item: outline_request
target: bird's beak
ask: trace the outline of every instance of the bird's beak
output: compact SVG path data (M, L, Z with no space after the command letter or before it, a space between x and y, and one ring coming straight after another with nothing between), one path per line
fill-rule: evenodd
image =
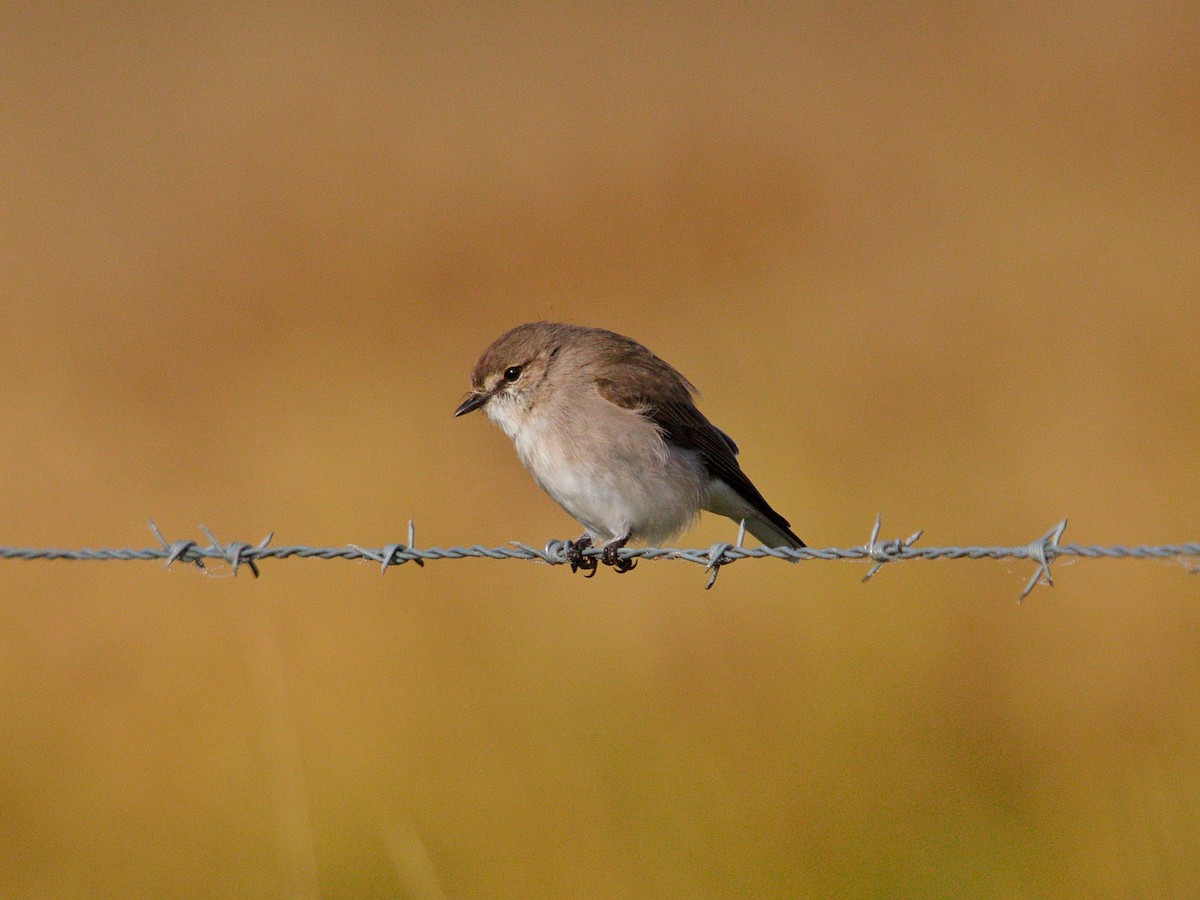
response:
M471 393L459 406L455 411L453 415L457 417L475 410L482 406L488 400L490 395L485 393Z

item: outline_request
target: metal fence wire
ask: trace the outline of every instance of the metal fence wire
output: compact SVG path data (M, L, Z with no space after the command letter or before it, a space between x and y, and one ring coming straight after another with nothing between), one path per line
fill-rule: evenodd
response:
M1022 601L1039 582L1052 586L1051 565L1058 558L1179 559L1200 558L1200 542L1167 545L1103 546L1060 543L1068 520L1064 519L1040 537L1023 546L969 546L915 547L923 531L918 531L906 538L880 539L881 517L877 517L866 544L845 548L775 548L743 546L744 526L740 529L735 543L719 542L707 548L686 549L649 547L621 548L617 557L630 560L682 560L704 566L710 575L705 588L711 588L721 567L743 560L772 558L790 562L844 560L859 560L871 563L862 581L870 580L885 564L918 559L1005 559L1033 561L1037 567L1017 598ZM235 576L243 565L257 577L261 560L291 558L365 560L379 564L381 572L411 562L421 566L427 561L473 558L532 560L554 565L570 564L570 541L550 540L542 550L518 541L502 547L456 546L445 548L417 548L412 521L408 524L407 541L372 548L350 545L340 547L272 546L273 532L256 543L219 541L204 525L199 528L209 543L186 539L169 541L152 521L148 524L160 546L141 549L67 549L0 546L0 559L39 560L163 560L168 568L175 562L190 563L205 571L205 560L227 562ZM584 558L598 559L603 551L593 547L582 551ZM1200 573L1200 566L1190 566L1192 574Z

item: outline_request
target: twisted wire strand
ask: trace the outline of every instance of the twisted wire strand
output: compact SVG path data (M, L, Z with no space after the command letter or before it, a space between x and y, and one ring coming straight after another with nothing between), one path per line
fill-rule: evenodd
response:
M847 548L791 548L743 547L744 528L740 528L736 544L720 542L706 549L646 547L620 549L617 556L624 559L681 560L704 566L710 572L707 587L711 587L721 567L741 560L772 558L790 562L844 560L864 560L873 563L863 580L871 579L886 564L911 560L961 559L1032 560L1038 567L1020 595L1023 600L1038 583L1053 584L1050 566L1058 558L1167 559L1200 558L1200 542L1160 545L1087 545L1059 542L1066 525L1065 519L1040 537L1023 546L971 546L915 547L920 531L904 539L879 540L881 517L877 517L867 543ZM428 561L472 558L534 560L553 565L569 564L570 541L552 540L542 550L521 542L491 548L480 545L433 548L416 548L413 524L409 523L407 541L373 548L350 545L339 547L320 547L303 545L271 546L272 533L256 543L219 541L207 528L199 526L209 543L187 540L168 541L153 522L148 523L160 546L145 548L47 548L0 546L0 559L101 561L108 560L164 560L168 567L176 562L189 563L204 569L206 560L220 560L230 565L235 575L243 564L258 577L260 560L286 558L365 560L380 564L381 572L412 561L421 567ZM600 558L602 550L592 547L581 552L585 558Z

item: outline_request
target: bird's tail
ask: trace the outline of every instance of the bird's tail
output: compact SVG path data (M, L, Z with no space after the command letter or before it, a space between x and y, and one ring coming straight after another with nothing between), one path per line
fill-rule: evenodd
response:
M805 544L791 529L788 521L774 511L754 488L746 482L760 504L755 505L734 490L722 479L714 479L710 484L704 508L710 511L727 517L736 522L744 521L746 530L766 546L771 548L786 547L797 549L804 548Z
M745 516L745 529L765 546L770 548L787 547L797 549L806 547L805 543L789 528L785 528L757 514Z

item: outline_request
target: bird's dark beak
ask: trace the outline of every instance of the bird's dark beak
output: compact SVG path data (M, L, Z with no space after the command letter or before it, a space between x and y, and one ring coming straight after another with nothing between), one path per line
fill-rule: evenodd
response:
M457 417L475 410L482 406L489 398L489 395L485 393L473 393L463 401L455 411L453 415Z

